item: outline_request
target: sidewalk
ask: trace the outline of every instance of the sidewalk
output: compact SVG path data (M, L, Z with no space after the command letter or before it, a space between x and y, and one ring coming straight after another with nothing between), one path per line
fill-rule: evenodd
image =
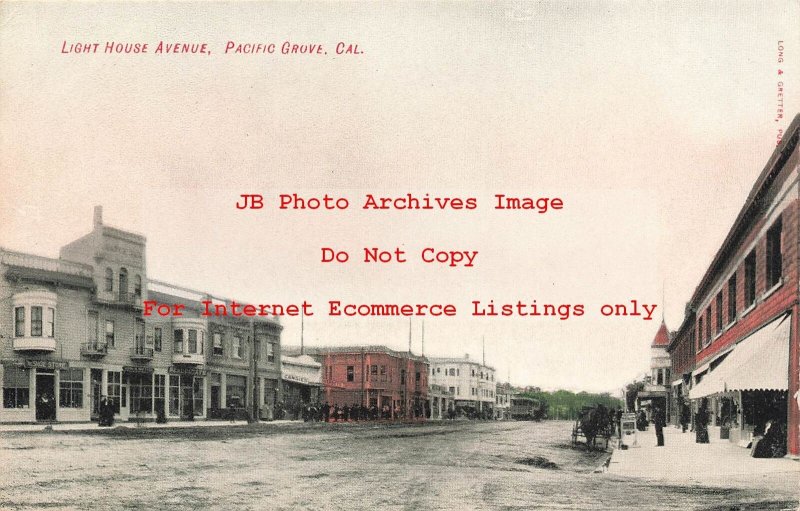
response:
M796 496L800 495L800 462L789 458L771 459L751 458L749 449L740 447L726 440L714 439L708 444L696 444L694 432L681 433L680 429L669 426L664 429L665 447L656 447L655 429L651 426L646 432L637 432L638 447L630 447L626 450L614 449L607 474L655 480L664 483L710 486L760 488ZM627 436L627 443L633 443L632 436Z
M248 426L248 421L200 420L196 421L175 421L162 424L151 422L143 422L138 424L134 421L117 421L111 428L100 428L96 422L64 423L51 424L52 431L89 431L125 428L146 429L169 428L225 427ZM0 424L0 432L34 432L47 430L48 425L38 423L34 424ZM299 420L275 420L273 421L261 421L261 423L279 426L303 422Z

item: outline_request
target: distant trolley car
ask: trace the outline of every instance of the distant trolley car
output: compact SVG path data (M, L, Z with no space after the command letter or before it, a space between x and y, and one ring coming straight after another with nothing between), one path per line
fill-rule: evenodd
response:
M510 398L510 415L512 419L519 420L540 420L540 415L539 417L541 406L539 400L533 398L516 396Z

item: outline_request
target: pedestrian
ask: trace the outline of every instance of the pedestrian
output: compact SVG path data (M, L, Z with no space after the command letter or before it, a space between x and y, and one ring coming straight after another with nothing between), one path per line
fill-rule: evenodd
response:
M620 439L622 436L621 421L623 412L621 408L618 408L615 413L615 420L617 428L619 435Z
M707 398L702 398L700 406L697 413L695 415L695 421L696 443L709 443L709 439L707 426L709 421L708 402Z
M657 440L657 446L664 446L663 428L666 424L665 414L663 410L660 406L655 407L653 418Z
M684 402L681 406L681 412L680 421L682 429L682 433L686 433L690 420L690 410L688 404Z
M326 400L322 407L322 418L324 422L328 422L329 421L330 413L330 406L329 404Z

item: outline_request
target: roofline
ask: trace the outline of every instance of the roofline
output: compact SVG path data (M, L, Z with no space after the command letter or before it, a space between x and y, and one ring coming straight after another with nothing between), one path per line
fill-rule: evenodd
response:
M758 204L759 200L765 191L769 189L775 179L781 172L797 145L800 134L800 114L796 114L786 131L781 143L776 147L757 179L735 221L693 294L690 303L694 306L705 293L723 260L744 230Z

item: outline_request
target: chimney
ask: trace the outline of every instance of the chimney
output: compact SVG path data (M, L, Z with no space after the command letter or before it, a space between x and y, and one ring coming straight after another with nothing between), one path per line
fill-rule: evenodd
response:
M102 226L102 207L101 205L98 205L94 206L94 211L93 224L95 228Z

